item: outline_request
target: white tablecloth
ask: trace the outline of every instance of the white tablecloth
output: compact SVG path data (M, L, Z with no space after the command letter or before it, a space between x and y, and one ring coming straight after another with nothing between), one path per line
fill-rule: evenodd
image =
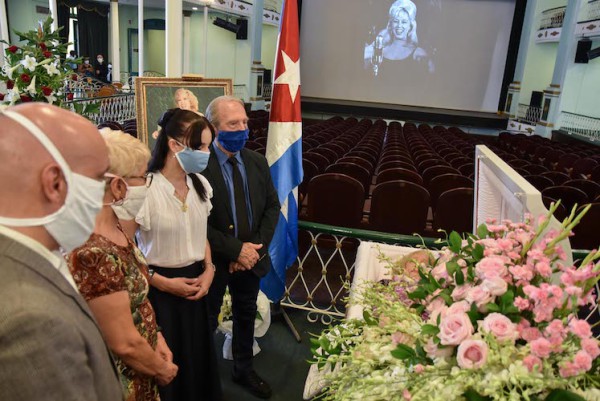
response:
M379 259L380 253L393 261L397 261L406 255L417 250L416 248L404 247L364 241L359 246L357 252L354 275L350 292L351 301L355 295L360 283L367 281L377 281L389 278L389 271L386 267L386 262ZM319 394L325 384L324 380L324 376L330 372L330 366L326 366L323 370L319 371L316 365L312 364L310 367L305 384L303 399L308 400ZM346 319L362 319L363 315L363 307L359 304L354 304L346 311Z

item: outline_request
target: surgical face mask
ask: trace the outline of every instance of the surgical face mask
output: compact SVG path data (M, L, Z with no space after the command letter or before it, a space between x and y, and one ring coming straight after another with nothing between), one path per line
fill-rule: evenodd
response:
M207 167L210 156L210 152L197 150L194 150L184 145L177 141L177 143L184 147L184 149L176 153L175 155L180 165L184 171L188 174L199 173L205 170L206 166Z
M64 205L57 211L46 216L30 218L13 218L0 216L0 224L15 227L26 227L43 226L65 252L70 252L85 243L94 230L96 217L101 210L105 189L105 182L96 180L73 172L56 147L38 127L25 117L13 111L6 111L2 113L27 129L42 145L59 165L66 180L68 191Z
M217 139L224 149L231 153L235 153L243 149L249 136L249 129L234 131L218 131L218 135Z
M103 63L103 58L97 58L97 60L99 63Z
M84 64L89 65L89 60L85 60L84 63Z
M111 207L119 220L134 220L145 202L147 194L147 185L135 186L131 186L126 183L127 191L125 197L120 201L111 204ZM116 178L120 178L122 177L114 176Z

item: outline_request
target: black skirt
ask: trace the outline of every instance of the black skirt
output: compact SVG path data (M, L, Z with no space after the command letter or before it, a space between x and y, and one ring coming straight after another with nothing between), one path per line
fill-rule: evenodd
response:
M220 401L222 397L222 392L213 335L209 327L207 304L204 297L197 301L191 301L159 290L151 286L148 297L155 311L158 325L162 328L162 333L173 354L173 360L179 369L176 378L168 385L164 387L159 387L161 401ZM180 268L164 268L156 266L150 266L156 273L169 278L180 277L193 278L198 276L202 273L204 268L202 262L197 262L189 266Z

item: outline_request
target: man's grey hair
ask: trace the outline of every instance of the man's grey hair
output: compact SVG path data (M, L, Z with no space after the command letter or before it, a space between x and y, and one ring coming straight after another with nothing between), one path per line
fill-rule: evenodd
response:
M211 101L207 107L206 111L205 116L215 127L219 127L219 116L217 112L218 106L219 104L227 102L237 102L243 107L245 106L243 101L236 97L228 95L224 95L216 98Z

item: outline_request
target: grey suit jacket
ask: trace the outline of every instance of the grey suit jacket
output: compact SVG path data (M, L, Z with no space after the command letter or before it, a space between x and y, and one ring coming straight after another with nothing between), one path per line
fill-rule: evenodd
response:
M124 398L116 370L98 327L85 301L53 266L46 259L14 240L0 234L0 400L13 401L55 400L59 401L76 400L120 401Z

